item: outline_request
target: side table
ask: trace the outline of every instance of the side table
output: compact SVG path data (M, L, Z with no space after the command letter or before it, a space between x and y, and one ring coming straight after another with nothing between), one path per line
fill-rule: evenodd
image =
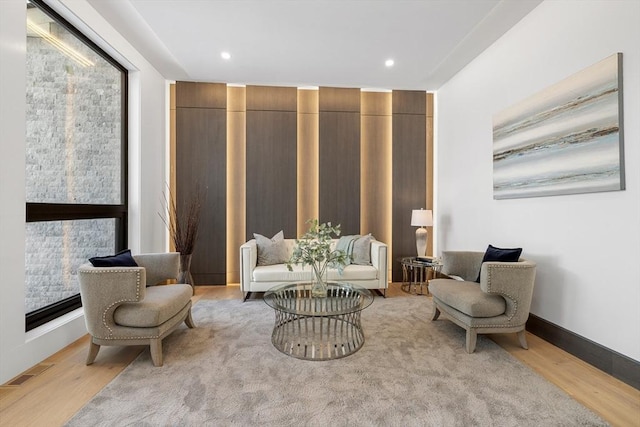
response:
M431 271L434 278L440 272L443 264L439 261L433 262L422 261L413 256L411 257L402 257L398 258L398 262L400 262L402 267L403 279L401 289L406 292L412 293L412 287L419 287L420 292L415 292L420 295L425 295L422 288L426 287L427 292L426 295L429 295L428 282L429 278L429 274Z

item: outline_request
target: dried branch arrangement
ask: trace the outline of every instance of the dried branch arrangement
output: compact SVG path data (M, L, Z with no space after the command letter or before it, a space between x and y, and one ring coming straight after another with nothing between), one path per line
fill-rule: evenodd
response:
M191 197L179 209L174 195L169 188L166 193L162 193L165 204L165 215L158 213L167 227L176 251L186 255L193 253L198 233L203 194L198 185L196 185Z

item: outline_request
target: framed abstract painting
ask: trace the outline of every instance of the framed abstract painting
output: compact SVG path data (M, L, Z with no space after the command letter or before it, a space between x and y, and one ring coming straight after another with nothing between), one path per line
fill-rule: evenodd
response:
M494 115L493 120L493 177L494 199L506 199L623 190L625 186L624 173L622 90L622 53L617 53L518 103Z

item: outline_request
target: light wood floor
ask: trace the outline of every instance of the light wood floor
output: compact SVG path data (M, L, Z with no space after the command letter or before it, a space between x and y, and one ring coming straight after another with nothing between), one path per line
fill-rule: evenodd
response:
M102 347L95 363L89 367L84 364L89 338L85 336L14 379L0 388L0 426L58 426L63 424L130 363L145 347ZM640 426L640 392L531 334L527 334L529 350L520 349L515 333L491 336L500 346L551 382L557 385L579 402L591 409L614 426ZM238 286L212 286L208 287L198 287L194 299L226 299L241 298L241 293ZM409 295L400 290L399 284L393 284L387 293L388 297L426 298L425 296ZM8 385L19 381L22 385ZM465 348L461 342L461 352Z

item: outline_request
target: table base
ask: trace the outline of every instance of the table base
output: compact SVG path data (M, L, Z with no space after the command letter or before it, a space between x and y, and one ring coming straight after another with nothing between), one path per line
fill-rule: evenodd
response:
M360 320L360 312L329 316L309 316L292 314L276 311L276 320L272 336L272 343L281 352L296 358L307 360L328 360L342 358L357 352L364 344L364 336Z

